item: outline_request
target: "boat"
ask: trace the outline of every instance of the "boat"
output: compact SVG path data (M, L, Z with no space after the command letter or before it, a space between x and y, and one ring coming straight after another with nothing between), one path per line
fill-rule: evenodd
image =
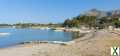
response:
M55 30L53 31L60 32L64 30L62 30Z
M0 33L0 35L10 35L10 33Z

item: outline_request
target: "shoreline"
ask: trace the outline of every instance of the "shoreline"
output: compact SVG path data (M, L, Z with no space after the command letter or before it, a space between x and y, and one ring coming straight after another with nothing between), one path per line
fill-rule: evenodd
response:
M39 44L44 43L51 44L55 44L66 45L70 45L75 43L75 41L73 40L71 41L65 41L67 42L61 41L31 41L20 43L21 44L30 44L28 43L35 44ZM19 44L18 43L18 45L19 45Z
M37 42L36 40L37 43L27 43L19 45L17 45L15 46L2 49L0 49L0 55L5 56L11 56L9 55L16 56L48 56L46 55L53 56L92 56L90 55L95 56L100 56L104 55L106 56L110 56L110 52L109 50L111 49L108 49L112 46L118 46L120 47L119 41L120 43L120 39L118 35L110 32L106 30L98 30L98 31L86 34L86 35L80 38L72 40L76 42L70 45L62 45L57 43L57 44L48 43L44 42L42 43L38 43L38 40ZM9 54L4 54L7 53Z
M37 43L38 44L43 43L54 44L67 45L71 45L75 43L76 41L76 39L81 38L82 38L89 33L91 32L85 32L83 33L77 33L82 35L80 35L76 38L72 39L74 40L66 41L38 41L40 40L36 41L27 41L19 43L17 44L21 44L34 43L32 44ZM95 31L90 31L93 32Z
M87 32L83 33L79 33L80 35L76 38L76 36L73 40L67 41L38 41L40 40L36 41L26 41L18 43L4 47L1 47L0 50L2 48L6 48L13 47L18 45L31 44L41 44L42 43L53 44L66 45L71 45L75 43L76 41L77 40L75 39L82 38L87 34L89 33Z

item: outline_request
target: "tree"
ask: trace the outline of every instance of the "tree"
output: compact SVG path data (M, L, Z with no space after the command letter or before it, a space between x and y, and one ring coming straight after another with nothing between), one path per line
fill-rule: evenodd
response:
M111 22L116 28L119 28L120 26L120 22L119 18L113 18L112 17Z
M63 24L64 27L71 27L71 20L70 19L66 19Z
M96 25L96 17L94 16L88 16L84 15L79 17L79 21L81 22L81 25L86 25L90 27L91 29L91 27L95 27Z
M78 21L75 17L72 21L71 19L71 26L74 27L79 27L80 24L79 19Z
M94 28L98 27L103 29L104 28L108 28L108 26L115 26L116 28L120 27L120 19L119 21L120 15L120 10L111 12L112 11L108 12L107 10L107 12L94 9L89 11L83 15L79 15L75 17L74 17L70 20L71 19L66 19L63 24L66 28L66 26L71 27L77 27L81 25L88 26L90 27L88 28L94 27Z

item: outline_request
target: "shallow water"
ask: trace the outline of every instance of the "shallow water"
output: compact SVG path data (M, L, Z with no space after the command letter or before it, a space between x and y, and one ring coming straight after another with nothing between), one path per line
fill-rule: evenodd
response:
M20 29L6 28L0 28L0 33L8 33L8 35L0 35L0 47L4 47L14 45L18 43L20 43L26 41L32 41L36 40L45 41L69 41L73 39L72 32L56 32L52 30L47 30L33 29Z

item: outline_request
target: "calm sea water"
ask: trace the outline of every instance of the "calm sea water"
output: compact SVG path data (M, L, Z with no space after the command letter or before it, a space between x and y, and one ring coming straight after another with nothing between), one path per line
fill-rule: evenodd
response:
M0 28L0 33L10 33L7 35L0 35L0 47L4 47L14 45L18 43L20 43L26 41L32 41L36 40L45 41L69 41L73 39L72 33L70 32L56 32L52 30L47 30L33 29L20 29L6 28Z

